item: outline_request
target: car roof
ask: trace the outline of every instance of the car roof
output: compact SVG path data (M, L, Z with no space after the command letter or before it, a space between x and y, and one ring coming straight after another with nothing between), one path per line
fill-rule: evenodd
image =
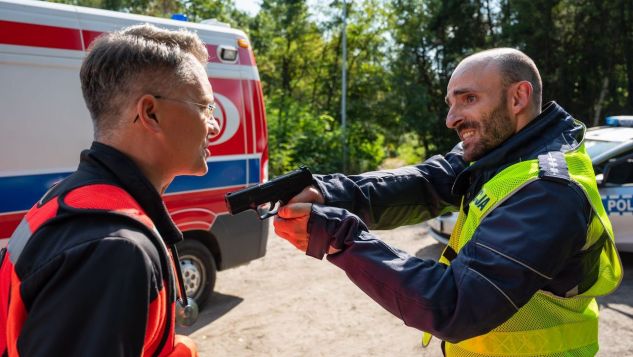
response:
M633 141L633 127L613 127L604 126L600 127L596 127L588 129L586 133L585 138L591 140L605 141L616 142L620 142Z

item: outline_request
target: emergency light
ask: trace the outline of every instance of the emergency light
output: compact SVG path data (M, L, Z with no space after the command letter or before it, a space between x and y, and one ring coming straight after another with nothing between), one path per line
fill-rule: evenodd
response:
M187 15L180 13L173 13L171 17L172 20L183 21L187 22L188 20L188 19Z
M606 125L610 126L619 127L617 126L626 127L633 127L633 116L629 115L625 115L621 116L610 116L606 118L605 123Z

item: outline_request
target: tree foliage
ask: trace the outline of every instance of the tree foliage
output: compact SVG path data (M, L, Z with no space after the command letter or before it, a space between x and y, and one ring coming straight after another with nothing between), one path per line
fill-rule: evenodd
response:
M444 120L447 110L443 99L450 74L462 58L479 50L496 47L513 47L521 50L534 59L541 72L544 86L543 101L555 100L576 117L590 126L602 124L606 115L633 114L633 0L347 0L347 142L349 146L348 173L376 169L385 158L400 156L401 162L414 163L432 154L445 152L458 142L457 136L445 128ZM248 32L256 55L266 103L269 132L270 171L273 176L307 164L317 173L342 170L343 134L341 128L341 84L342 0L330 0L309 6L306 0L262 0L260 10L254 17L237 10L231 0L57 0L74 4L167 17L174 12L186 13L194 22L212 17Z

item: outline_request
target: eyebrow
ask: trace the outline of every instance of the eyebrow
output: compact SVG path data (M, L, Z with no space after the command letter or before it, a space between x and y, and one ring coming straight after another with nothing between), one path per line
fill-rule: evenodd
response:
M454 96L458 96L469 92L476 92L474 89L466 87L467 88L459 88L452 91L452 95ZM448 93L445 97L445 101L448 105L449 102L449 99L450 93Z

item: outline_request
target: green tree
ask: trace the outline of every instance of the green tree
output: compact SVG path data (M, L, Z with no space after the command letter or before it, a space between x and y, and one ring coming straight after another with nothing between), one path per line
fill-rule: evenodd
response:
M620 114L626 110L633 110L633 100L629 94L633 88L633 60L631 55L633 47L633 3L629 0L600 1L596 0L576 1L572 0L505 0L501 2L502 13L501 34L506 45L521 49L535 60L541 72L544 89L544 101L555 100L562 104L570 113L591 126L601 123L606 114Z
M401 136L412 131L423 148L422 157L449 150L457 141L457 137L446 129L444 119L447 112L444 97L450 75L459 61L467 55L483 48L489 47L496 41L495 20L492 15L491 4L487 2L476 1L428 0L397 0L392 2L390 14L391 33L395 43L391 67L392 82L399 84L394 88L390 105L391 112L398 116L397 122L401 125Z

